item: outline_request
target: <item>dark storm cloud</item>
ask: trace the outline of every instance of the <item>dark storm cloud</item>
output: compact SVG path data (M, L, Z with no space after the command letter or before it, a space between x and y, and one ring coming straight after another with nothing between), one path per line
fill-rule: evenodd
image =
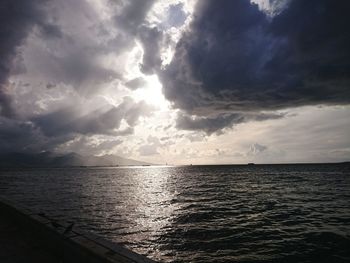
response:
M115 139L110 139L100 142L96 142L96 138L87 136L77 136L74 141L70 142L69 145L64 145L61 149L66 151L67 152L76 151L76 152L84 154L89 153L89 155L97 155L99 154L106 149L110 149L114 147L123 143L123 140Z
M187 18L187 14L183 10L184 6L182 2L174 5L170 5L167 10L166 15L165 21L163 23L156 26L152 26L146 23L138 28L138 38L143 48L143 59L140 65L140 69L143 73L148 75L157 73L160 69L162 64L161 53L162 47L172 45L171 43L172 41L170 35L166 33L166 30L173 27L177 28L183 25Z
M126 1L127 4L125 4L120 13L115 16L115 22L116 26L124 31L124 37L129 37L133 42L135 36L139 40L143 47L144 54L143 55L143 60L140 66L141 71L145 74L153 74L155 70L159 68L161 64L160 54L161 44L162 36L163 38L162 32L157 27L151 26L145 22L146 17L149 11L155 2L155 0L135 0L133 1Z
M136 35L139 27L144 21L148 12L153 5L155 1L156 0L133 0L131 1L125 1L124 6L120 14L116 15L115 19L116 25L118 28L122 28L123 30L128 32L133 35ZM117 2L118 6L119 5L121 4Z
M145 74L153 74L155 70L159 68L161 64L160 52L161 46L161 41L163 37L163 32L156 27L152 26L145 22L145 19L149 11L155 2L155 0L138 0L134 1L130 1L122 10L122 13L118 15L115 19L117 26L122 28L124 31L132 36L136 36L142 45L143 49L143 57L142 62L140 65L140 70Z
M177 123L176 127L179 129L196 131L200 131L200 130L204 131L209 135L225 128L232 125L232 123L240 123L244 121L244 117L240 114L225 114L219 115L214 118L192 117L185 115L180 114L177 119Z
M43 24L40 29L41 29L40 31L44 38L62 38L63 36L63 34L61 30L58 26L50 24Z
M14 115L14 111L11 105L11 92L7 86L7 80L10 74L26 73L34 79L49 83L56 83L59 90L61 83L74 88L82 96L89 97L98 92L102 84L117 79L122 79L121 73L124 68L123 61L115 68L100 62L106 57L112 55L121 56L134 46L137 33L154 1L113 1L113 5L122 10L110 21L101 21L97 16L93 5L85 1L70 0L62 1L53 0L13 1L8 0L0 4L1 22L0 36L1 40L0 47L1 57L0 66L0 101L2 114L8 116ZM19 61L22 55L26 57L25 63L14 63L14 59ZM51 22L51 20L60 25L59 27ZM22 54L16 48L21 47ZM30 33L31 38L25 42Z
M36 118L32 120L35 125L40 128L45 135L50 137L61 136L69 134L82 134L87 135L98 134L102 134L122 136L133 133L133 128L137 123L138 119L143 116L149 116L153 110L150 106L143 102L134 102L130 97L125 97L122 103L116 107L110 106L106 108L83 114L76 108L70 108L61 110L42 116ZM118 130L120 127L123 119L130 126L122 130Z
M19 151L24 151L28 148L32 148L31 145L35 145L38 138L38 133L35 132L34 126L30 123L25 123L12 120L6 118L0 117L0 151L3 152L14 151L12 150Z
M143 102L134 102L130 97L125 97L122 103L116 107L111 106L83 114L79 108L68 108L34 118L31 120L21 120L5 118L0 116L0 152L4 153L9 152L30 152L55 151L57 147L61 146L67 142L86 136L93 136L97 134L108 135L115 137L121 137L133 134L135 126L140 118L152 114L153 108ZM126 122L128 126L124 127L120 126L122 121Z
M8 79L12 69L18 46L20 46L23 42L33 26L37 26L41 32L49 37L58 37L61 33L58 27L48 22L45 13L43 12L43 8L47 2L47 0L34 0L30 1L12 0L2 0L0 4L0 75L0 114L7 117L14 117L16 114L11 104L11 97L8 88Z
M112 69L101 66L98 62L98 56L105 51L97 51L90 47L75 47L69 50L65 50L65 54L48 54L47 60L44 62L47 67L46 77L47 77L54 81L72 85L81 95L88 94L98 91L97 85L120 77L119 73Z
M1 24L0 33L0 110L2 115L11 116L15 114L11 104L11 93L7 85L9 74L18 73L19 65L24 66L13 61L21 57L16 49L22 45L35 25L38 30L37 37L31 40L31 44L46 47L42 49L29 50L29 64L35 67L36 77L51 83L62 83L70 85L83 95L87 95L97 90L96 85L117 78L122 78L117 69L107 68L101 65L101 57L112 53L119 55L135 44L135 39L139 32L143 34L139 28L144 22L146 16L155 1L151 0L121 1L112 1L114 6L122 12L115 14L114 20L117 31L115 36L111 38L110 28L106 28L101 24L93 22L94 11L91 4L81 1L69 1L63 2L52 0L35 0L31 1L5 0L0 3L0 20ZM63 25L64 32L56 25L50 22L52 19ZM60 40L49 42L49 38L55 38ZM75 24L71 28L69 22L74 20ZM25 73L25 67L21 67L21 72ZM154 63L149 59L145 63ZM50 4L51 9L47 8ZM86 27L89 26L88 32ZM100 39L108 39L103 41Z
M40 54L37 55L42 62L44 75L49 81L71 85L82 95L88 96L99 91L98 85L104 83L117 79L123 79L121 72L123 72L125 61L121 61L118 68L102 65L101 58L111 55L117 56L121 56L134 47L137 38L139 33L143 35L143 31L149 30L146 26L142 31L140 28L143 24L149 10L155 1L153 0L119 1L110 1L110 5L111 9L115 14L109 22L105 24L97 19L94 21L91 16L95 15L92 5L83 1L70 0L66 5L59 5L57 1L58 8L69 7L77 13L77 17L74 18L77 24L65 33L67 34L59 44L60 50L53 49L44 56ZM62 20L65 18L71 21L73 13L61 11ZM47 29L52 35L56 32ZM60 22L65 24L65 20Z
M122 46L131 48L135 43L135 37L144 30L150 29L145 25L145 20L147 15L149 11L152 7L156 0L152 0L114 1L110 1L111 6L116 9L115 13L116 13L113 19L115 25L119 32L116 37L112 40L110 44L114 45L118 45L122 44Z
M219 114L212 117L204 117L190 116L183 114L179 114L176 121L176 127L179 129L195 131L204 131L208 136L214 133L221 134L225 128L229 128L233 126L244 122L253 121L261 121L271 119L278 119L284 117L284 114L262 113L229 113L227 114Z
M154 74L156 70L160 68L161 64L160 50L163 37L163 33L156 27L150 28L146 26L142 26L139 30L139 35L138 35L143 47L143 51L144 51L142 64L140 66L141 71L145 74Z
M72 139L73 139L73 135L68 135L57 137L49 138L43 135L40 129L36 127L34 123L27 121L23 121L19 120L0 117L0 153L15 152L40 152L46 150L53 150L56 146Z
M346 0L292 0L277 16L269 16L248 0L198 1L193 20L188 31L184 33L177 46L173 60L165 71L159 72L166 98L174 102L174 106L191 114L208 116L216 112L250 112L266 111L305 105L328 104L348 104L350 100L350 32L348 28L350 17L348 13L350 2ZM230 124L236 117L219 115L214 125L218 127ZM202 120L192 127L194 129L202 125L209 126ZM181 120L178 127L188 127L187 121Z
M139 35L144 35L142 27L146 30L145 40L152 30L143 25L146 17L155 0L111 1L115 16L109 20L100 19L94 4L84 1L68 0L64 1L44 0L21 1L17 0L5 0L0 3L0 145L1 152L17 151L21 152L28 151L40 152L44 150L54 151L77 138L92 137L96 135L125 136L132 134L135 126L141 117L149 116L154 109L144 102L136 102L126 96L119 106L113 106L106 102L102 102L94 96L105 87L104 83L117 79L124 80L121 74L125 69L124 55L134 47ZM113 67L104 61L114 56L121 60L119 64ZM131 90L142 84L142 79L126 83ZM145 64L152 66L153 60L145 58ZM9 78L14 76L13 83L9 86ZM22 79L26 79L30 83L22 85ZM82 101L88 102L89 106L83 105ZM42 90L42 85L48 89ZM96 106L96 111L90 108Z
M120 67L112 67L104 63L104 59L114 55L118 56L126 52L126 49L131 47L134 43L131 38L122 34L122 32L117 34L112 21L101 21L96 14L93 4L83 0L66 0L65 1L51 0L50 7L46 10L46 15L54 19L60 26L63 30L57 30L51 25L42 26L39 34L32 34L23 48L23 54L28 71L26 75L30 75L36 79L40 79L48 83L56 83L59 90L61 83L73 88L82 96L88 97L98 92L103 84L110 82L116 79L121 79L121 72L123 71L122 62Z
M145 78L139 77L137 78L136 78L126 82L125 85L127 87L132 90L136 90L145 86L148 83L143 79Z

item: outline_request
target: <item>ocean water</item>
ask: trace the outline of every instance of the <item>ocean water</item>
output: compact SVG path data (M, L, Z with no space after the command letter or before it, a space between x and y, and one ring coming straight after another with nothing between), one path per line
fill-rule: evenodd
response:
M27 207L47 214L61 220L73 221L82 228L96 233L110 240L121 243L135 251L162 262L350 262L350 166L345 164L323 165L266 165L244 166L195 166L173 167L94 168L34 169L24 169L0 170L0 195L21 203Z

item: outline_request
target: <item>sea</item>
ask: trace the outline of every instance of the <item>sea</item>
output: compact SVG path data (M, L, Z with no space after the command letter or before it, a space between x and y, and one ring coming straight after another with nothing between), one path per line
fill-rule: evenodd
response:
M26 207L66 222L73 222L82 229L93 232L109 240L120 243L137 252L160 262L344 262L350 262L350 164L338 164L253 165L171 166L71 168L36 168L0 169L0 195L21 204Z

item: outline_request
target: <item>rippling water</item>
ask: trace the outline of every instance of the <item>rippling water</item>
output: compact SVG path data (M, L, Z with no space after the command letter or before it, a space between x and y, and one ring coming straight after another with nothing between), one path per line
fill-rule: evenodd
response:
M10 199L18 201L31 208L48 214L62 220L72 220L83 228L101 235L110 240L120 242L130 248L151 258L165 262L350 262L350 165L266 165L244 166L207 166L108 168L22 169L0 171L0 194Z

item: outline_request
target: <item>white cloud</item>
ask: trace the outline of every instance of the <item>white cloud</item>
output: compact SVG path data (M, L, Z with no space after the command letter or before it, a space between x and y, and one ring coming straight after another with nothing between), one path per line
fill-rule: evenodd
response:
M170 63L178 40L187 29L192 18L196 1L175 0L165 1L157 1L152 7L153 1L117 2L88 0L84 1L69 0L65 1L54 0L45 8L49 15L50 23L55 24L62 31L53 38L45 39L43 29L28 30L29 35L24 43L18 46L8 90L18 115L16 120L1 119L0 142L6 150L11 149L10 141L18 149L70 151L99 154L114 153L155 163L186 164L268 162L283 162L342 161L350 159L350 123L349 118L350 108L333 106L321 107L312 106L285 110L288 114L283 118L257 122L253 117L251 123L241 123L231 129L224 129L217 133L211 131L206 134L188 125L193 130L181 130L176 121L179 111L172 108L172 104L164 98L162 85L155 74L146 75L140 69L140 64L147 62L151 66L159 66L157 60L145 59L147 44L152 44L151 37L140 38L139 26L150 29L155 27L162 35L158 40L162 68ZM286 2L256 0L261 9L274 14L282 9ZM60 130L64 133L52 139L44 134L59 132L58 125L67 120L71 120L71 130L66 126ZM51 122L49 126L41 127L39 119L44 120L58 112L67 112ZM133 21L128 21L128 16L122 14L127 5L129 13L136 17ZM10 134L12 130L18 136L26 136L16 141ZM137 3L141 3L143 8L140 12L134 13ZM37 145L32 144L35 139ZM200 126L206 124L196 123Z

